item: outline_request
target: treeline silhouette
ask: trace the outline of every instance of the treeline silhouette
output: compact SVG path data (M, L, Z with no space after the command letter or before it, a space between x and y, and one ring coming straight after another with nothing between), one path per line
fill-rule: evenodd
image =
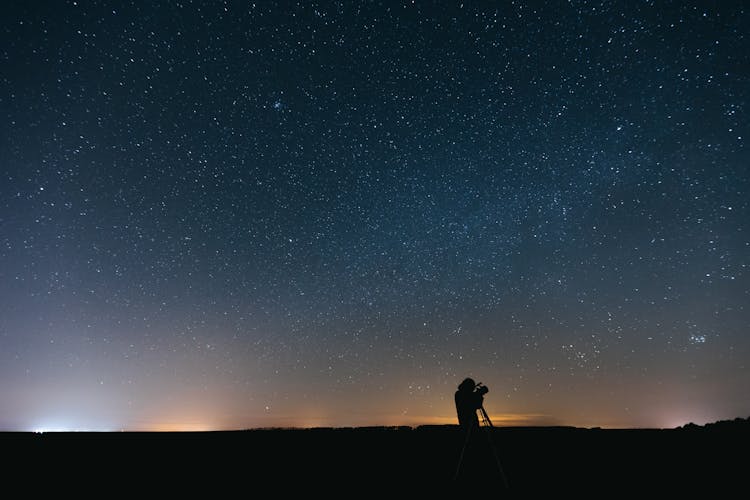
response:
M750 417L744 418L737 417L737 418L729 420L721 420L701 425L696 424L691 422L682 426L677 427L677 429L694 430L702 429L735 431L745 429L745 430L750 429Z

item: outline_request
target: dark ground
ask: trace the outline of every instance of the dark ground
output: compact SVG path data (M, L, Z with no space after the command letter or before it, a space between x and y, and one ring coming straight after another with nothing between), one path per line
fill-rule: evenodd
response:
M17 482L25 497L50 488L53 493L86 497L190 495L205 498L298 498L321 495L340 498L398 498L404 496L466 498L476 493L486 498L522 498L591 497L647 498L657 495L697 494L709 498L725 498L746 490L750 461L747 454L750 425L744 420L741 425L711 426L662 430L650 429L612 430L542 427L481 429L475 455L464 455L460 477L454 478L465 438L456 426L427 426L415 428L288 429L184 433L0 433L5 466L3 472L6 494ZM492 438L499 459L492 456L488 435Z

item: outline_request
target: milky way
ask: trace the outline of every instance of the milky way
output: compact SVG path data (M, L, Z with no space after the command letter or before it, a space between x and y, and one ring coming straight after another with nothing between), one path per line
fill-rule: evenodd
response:
M750 170L748 111L750 92L750 19L742 2L486 2L444 3L420 2L79 2L14 2L4 7L0 51L0 429L164 430L456 423L452 392L465 376L488 385L485 406L497 425L564 425L618 427L667 427L749 416Z

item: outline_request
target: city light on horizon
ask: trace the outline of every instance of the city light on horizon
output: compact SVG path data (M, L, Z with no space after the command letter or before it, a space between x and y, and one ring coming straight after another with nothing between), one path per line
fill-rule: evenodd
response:
M446 407L432 414L423 413L411 415L406 412L396 415L377 414L373 415L355 415L344 413L335 416L313 415L305 417L294 411L286 415L271 415L261 418L237 415L231 416L231 410L213 407L194 413L162 413L149 418L115 421L97 421L95 417L84 415L70 415L66 417L36 418L34 425L2 429L0 431L25 431L39 433L64 432L209 432L272 429L354 428L361 427L408 427L457 425L455 410ZM675 412L670 412L633 425L632 420L616 417L598 418L561 419L551 415L531 413L507 413L492 410L494 404L486 409L494 427L569 427L614 429L623 428L675 428L690 424L703 425L728 418L721 418L699 410L689 411L681 415Z

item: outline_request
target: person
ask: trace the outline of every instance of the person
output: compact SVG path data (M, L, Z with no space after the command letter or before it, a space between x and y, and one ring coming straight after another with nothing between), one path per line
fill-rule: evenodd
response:
M478 386L472 378L467 377L460 383L454 396L455 403L459 425L463 430L467 430L473 426L478 426L479 422L477 412L483 405L484 396L487 392L487 388L481 384Z
M459 425L463 435L460 456L454 479L458 484L468 487L482 487L489 480L502 479L502 485L508 489L508 482L501 464L489 429L492 425L483 409L484 395L488 393L489 389L481 383L476 383L472 378L467 377L460 383L454 396ZM488 425L483 426L487 432L487 441L476 438L477 432L475 428L480 427L477 412L480 408L483 412L483 423ZM493 460L497 468L490 469Z
M459 384L454 396L462 444L459 460L454 479L465 486L476 486L482 483L488 462L488 443L478 437L479 419L477 412L483 405L484 396L489 390L481 384L477 384L472 378L467 377Z

